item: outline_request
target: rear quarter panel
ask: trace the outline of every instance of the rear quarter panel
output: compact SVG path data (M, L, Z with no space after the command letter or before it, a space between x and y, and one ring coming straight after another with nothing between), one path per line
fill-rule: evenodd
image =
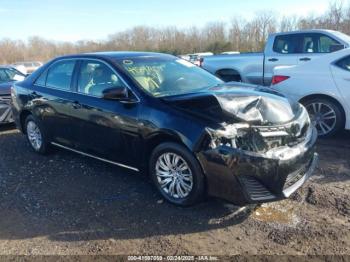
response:
M308 96L313 95L324 95L329 96L335 99L344 107L345 102L342 97L334 83L333 78L329 69L329 66L325 65L320 65L320 66L311 70L307 70L306 66L295 67L291 68L276 68L274 72L275 75L281 75L288 76L291 78L271 87L276 90L284 94L288 97L296 101L299 101ZM310 66L313 67L313 64L310 63Z

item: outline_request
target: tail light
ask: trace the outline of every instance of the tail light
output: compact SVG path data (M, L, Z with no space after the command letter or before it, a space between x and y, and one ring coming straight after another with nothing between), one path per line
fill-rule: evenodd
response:
M273 76L272 81L272 85L275 85L284 81L290 78L289 76L278 75L274 75L276 76Z

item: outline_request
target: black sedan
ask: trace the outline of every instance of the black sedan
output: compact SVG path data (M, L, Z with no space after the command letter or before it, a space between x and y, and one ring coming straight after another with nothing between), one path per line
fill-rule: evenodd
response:
M4 124L13 122L12 113L10 103L11 99L11 95L10 91L11 87L15 81L19 81L24 80L25 77L26 76L17 70L11 67L4 66L0 66L0 124Z
M279 200L288 197L302 185L312 173L317 161L317 155L314 148L317 134L304 107L300 104L291 102L281 95L270 90L238 83L225 83L204 70L174 56L154 53L122 52L107 52L59 57L46 64L23 81L16 84L12 90L14 116L18 127L25 133L33 150L44 155L52 146L65 149L122 167L149 174L160 193L170 202L179 205L192 205L207 195L223 198L239 205Z

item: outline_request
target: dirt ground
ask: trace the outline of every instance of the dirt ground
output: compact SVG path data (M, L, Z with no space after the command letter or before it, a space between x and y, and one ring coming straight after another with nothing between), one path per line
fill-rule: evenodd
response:
M126 171L104 163L61 150L57 150L48 156L40 156L32 152L24 136L9 126L0 128L0 255L37 254L47 255L88 254L114 254L135 255L139 254L160 255L226 255L245 254L333 255L350 254L350 132L345 132L332 140L319 140L318 151L320 155L320 164L314 176L289 200L257 206L239 207L216 199L212 199L191 208L179 208L162 201L148 179L144 176Z

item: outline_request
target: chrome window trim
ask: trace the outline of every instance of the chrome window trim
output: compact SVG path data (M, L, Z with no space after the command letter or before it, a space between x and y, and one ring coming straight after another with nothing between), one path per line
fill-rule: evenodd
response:
M88 60L97 61L102 63L108 66L117 76L128 89L131 93L135 96L136 100L135 102L140 102L141 100L138 95L136 95L134 91L132 89L114 68L108 63L102 60L97 58L92 58L82 57L80 58L63 58L58 60L54 62L41 74L37 77L33 83L36 86L47 88L54 90L64 91L67 92L86 96L91 97L102 99L102 97L92 95L80 92L74 91L70 89L69 90L65 89L56 88L45 85L45 86L37 84L36 83L37 79L40 78L41 75L47 71L47 75L48 74L51 67L55 64L62 61L67 60L67 61L72 60L76 61L76 62L80 60ZM118 101L122 103L124 102L122 101Z
M92 158L108 163L121 167L129 169L134 171L139 172L139 169L126 165L116 162L110 160L95 156L91 154L85 153L81 151L65 146L62 145L54 142L51 142L51 144L57 147L59 147L75 153Z

